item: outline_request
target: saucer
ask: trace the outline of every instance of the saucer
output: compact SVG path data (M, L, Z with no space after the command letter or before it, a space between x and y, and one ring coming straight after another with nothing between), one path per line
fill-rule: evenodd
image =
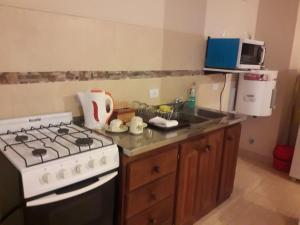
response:
M105 127L105 131L113 133L122 133L128 131L129 127L128 129L128 126L124 125L122 125L119 130L110 130L112 129L108 126Z
M143 122L143 128L145 128L149 125L148 124ZM132 122L128 122L127 124L126 122L126 126L130 127L130 123Z

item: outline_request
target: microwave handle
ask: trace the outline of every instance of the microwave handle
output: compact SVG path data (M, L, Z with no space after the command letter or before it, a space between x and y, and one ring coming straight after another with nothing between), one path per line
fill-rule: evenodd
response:
M259 65L263 65L265 59L266 51L266 47L265 46L261 46L262 50L262 54Z
M27 207L31 207L44 205L60 201L73 197L80 195L95 189L101 186L106 183L112 179L117 176L118 172L113 172L115 173L112 173L102 177L98 177L98 181L97 181L94 183L81 189L80 189L70 192L62 194L53 194L34 200L27 202L26 205Z

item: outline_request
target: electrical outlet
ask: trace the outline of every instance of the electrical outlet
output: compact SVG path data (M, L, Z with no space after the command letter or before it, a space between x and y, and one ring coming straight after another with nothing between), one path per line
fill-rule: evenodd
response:
M251 144L251 145L255 143L255 139L253 138L249 138L249 144Z
M160 97L159 96L159 89L157 88L152 88L150 89L149 90L149 96L151 99L156 98Z

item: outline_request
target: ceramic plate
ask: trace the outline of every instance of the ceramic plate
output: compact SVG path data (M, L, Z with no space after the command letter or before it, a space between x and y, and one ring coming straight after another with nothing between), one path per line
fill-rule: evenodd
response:
M143 128L145 128L149 125L148 124L143 122ZM128 125L126 126L130 127L130 122L129 122L125 124Z
M122 125L120 128L120 130L114 130L114 131L110 129L110 127L109 126L105 127L105 129L107 132L116 133L122 133L128 131L128 126Z

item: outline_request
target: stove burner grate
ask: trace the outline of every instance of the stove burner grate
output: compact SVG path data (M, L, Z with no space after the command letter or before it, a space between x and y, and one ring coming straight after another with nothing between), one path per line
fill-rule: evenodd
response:
M32 152L33 155L36 156L40 156L38 157L43 156L47 154L47 150L45 149L34 149Z
M75 142L77 146L81 147L84 146L89 146L93 144L93 139L91 138L78 138Z
M97 134L97 136L103 137L109 143L104 143L102 139L95 137L91 138L89 137L93 132L92 130L79 127L77 128L72 122L68 123L62 123L55 125L49 124L48 126L32 127L30 129L26 129L22 128L20 131L14 132L8 131L4 133L0 133L0 144L4 142L4 147L0 149L2 151L14 151L19 157L23 159L26 167L30 167L54 160L65 157L73 155L82 153L81 147L88 147L88 150L91 151L96 150L102 147L109 146L115 144L112 138L106 135L102 134ZM38 156L42 159L38 162L31 163L26 157L19 152L17 147L23 145L24 145L31 149L31 155ZM50 146L46 146L47 144L46 140L59 145L64 148L68 151L68 155L60 155L58 151L54 148ZM57 157L46 161L42 157L50 151L56 152ZM17 143L9 144L4 137L8 135L16 135L13 137ZM34 148L31 143L36 143L36 142L41 144L46 148ZM77 146L78 150L74 154L73 148ZM94 146L90 146L96 141L99 145ZM78 139L78 134L86 136ZM18 132L23 132L24 134L18 136ZM71 141L70 137L76 139ZM47 134L46 132L52 133L52 135ZM57 137L61 138L58 142ZM53 128L57 128L54 132ZM42 138L39 134L43 135ZM55 134L55 137L51 136Z
M24 142L28 140L28 136L26 135L18 135L15 137L15 141L20 142Z
M60 128L56 131L60 134L68 134L69 133L69 129L65 128Z

